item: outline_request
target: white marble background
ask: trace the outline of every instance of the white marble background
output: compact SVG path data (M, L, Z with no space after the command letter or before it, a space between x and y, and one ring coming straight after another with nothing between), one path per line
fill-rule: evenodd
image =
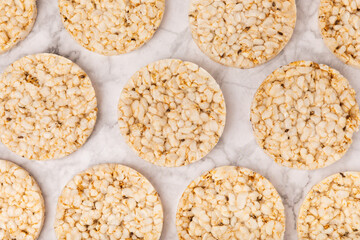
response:
M175 216L178 201L183 191L192 180L208 170L223 165L236 165L251 168L268 178L276 187L283 199L287 214L286 239L296 239L296 220L299 208L306 194L312 186L324 178L340 171L360 171L360 134L355 135L353 146L342 160L325 169L313 171L300 171L278 166L256 145L249 120L249 111L253 95L260 84L273 70L292 61L301 60L311 60L329 65L337 69L350 81L352 86L360 93L360 82L358 78L360 71L345 65L330 53L322 41L317 25L317 11L320 0L297 0L298 19L294 36L283 52L271 62L250 70L243 70L225 67L213 62L200 51L192 39L187 20L189 0L167 0L167 7L162 25L151 41L139 50L128 54L112 57L106 57L87 51L75 42L62 26L57 6L57 0L38 0L38 16L34 29L27 38L11 51L0 56L0 71L14 61L25 55L44 52L56 53L69 58L81 66L89 75L93 82L97 95L99 106L98 120L94 132L88 141L80 150L63 159L43 162L30 161L19 157L9 151L4 145L0 144L0 158L16 162L28 170L37 180L42 190L46 203L46 219L40 240L56 240L53 227L57 199L63 187L77 173L93 165L103 163L121 163L132 167L144 174L154 185L160 194L164 206L165 216L162 240L170 240L177 239L175 224ZM166 58L178 58L196 63L210 72L220 84L226 99L228 116L225 131L218 145L206 158L189 166L171 169L154 166L137 157L124 142L117 125L117 104L120 92L127 81L138 69L154 61Z

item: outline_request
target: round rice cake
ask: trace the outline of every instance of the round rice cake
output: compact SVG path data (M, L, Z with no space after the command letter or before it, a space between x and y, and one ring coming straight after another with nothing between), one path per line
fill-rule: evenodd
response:
M241 68L251 68L264 63L270 60L280 53L292 36L296 22L296 7L295 0L250 0L246 1L240 0L229 1L225 0L192 0L189 15L192 34L195 41L201 50L213 60L224 65Z
M152 185L146 178L136 171L128 167L117 164L104 164L95 166L75 176L64 188L58 201L55 224L55 230L57 239L120 239L124 240L133 239L144 239L155 240L159 239L162 231L163 219L163 212L161 202L158 194Z
M322 36L326 45L338 58L347 64L360 68L360 55L359 51L360 47L360 1L350 0L321 0L319 12L319 25Z
M160 166L173 167L183 166L201 159L214 148L223 132L226 118L226 108L224 98L220 87L209 73L195 64L175 59L167 59L152 63L138 71L124 87L119 101L118 110L120 130L126 141L136 152L142 158L152 163Z
M266 179L259 174L248 169L231 166L226 166L214 169L193 181L184 192L179 203L176 219L176 223L178 234L180 240L191 239L196 240L207 239L211 240L220 239L283 239L285 230L285 217L284 208L281 198L272 184Z
M318 240L337 239L360 239L360 172L348 172L346 173L339 173L329 177L313 187L306 197L304 202L301 207L297 225L297 230L299 239L314 239Z
M327 66L311 62L299 61L279 68L266 78L255 94L251 109L251 120L255 136L257 142L265 151L270 156L279 164L288 167L311 170L325 167L340 159L351 146L353 133L358 131L360 122L359 107L357 103L355 90L350 86L348 81L337 71Z
M34 179L30 176L28 172L17 165L11 162L3 160L0 160L0 239L8 240L13 239L20 239L33 240L37 239L43 226L45 215L45 209L44 202L40 188Z
M146 0L148 1L132 0L128 1L122 0L60 0L58 1L62 22L67 30L79 44L91 51L106 55L116 55L126 53L134 50L140 47L151 39L160 25L165 9L165 0Z
M35 22L37 14L36 0L1 0L0 3L0 53L4 53L16 45L20 41L24 39L31 31Z
M83 70L71 61L61 56L50 54L38 54L22 58L10 65L0 77L0 116L0 136L2 143L15 153L23 157L34 160L44 160L61 158L70 154L82 146L90 135L95 125L97 112L97 103L94 90L89 78Z

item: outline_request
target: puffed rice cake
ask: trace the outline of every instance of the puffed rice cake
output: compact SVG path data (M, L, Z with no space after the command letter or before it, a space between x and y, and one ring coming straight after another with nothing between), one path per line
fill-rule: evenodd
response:
M270 60L280 53L292 36L296 22L296 7L295 0L235 0L231 1L225 0L191 0L189 18L193 38L201 50L213 60L224 65L239 68L251 68L264 63Z
M128 240L133 239L158 240L161 234L163 222L163 212L161 202L158 194L152 185L146 178L136 171L128 167L117 164L101 164L93 167L75 176L64 188L58 201L55 225L55 230L57 239L75 239L79 240L84 239L115 239Z
M209 73L195 64L175 59L167 59L152 63L138 71L125 86L121 94L118 107L118 119L121 132L127 142L140 157L152 163L160 166L173 167L183 166L199 160L209 153L215 146L223 132L225 123L226 113L225 101L220 87Z
M238 239L283 239L285 230L285 217L284 208L281 198L274 187L269 181L259 174L248 169L239 167L229 166L224 166L212 170L203 175L195 180L187 187L180 200L176 217L176 223L178 234L180 240L200 240L205 239L209 240Z
M257 142L265 151L270 156L279 164L288 167L311 170L325 167L340 159L351 146L353 133L358 131L360 123L359 107L357 103L355 90L350 86L348 81L337 71L325 65L312 62L298 61L282 67L273 72L260 86L254 98L251 109L251 120L255 136Z
M61 158L70 154L82 146L90 135L95 125L97 112L97 103L94 90L89 78L81 68L66 58L52 54L37 54L22 58L10 65L0 77L0 118L1 141L13 152L23 157L34 160L44 160Z
M17 43L26 38L26 37L31 31L35 22L37 14L36 0L1 0L0 3L0 53L3 53L14 47Z
M319 12L319 25L323 39L328 48L343 62L352 66L360 68L360 17L360 0L321 0Z
M126 53L134 50L140 47L151 39L160 25L165 9L165 0L147 0L145 1L135 0L73 0L60 0L58 1L62 22L67 30L79 44L91 51L106 55L116 55Z
M345 173L339 173L329 177L322 181L311 189L301 207L297 225L298 235L299 239L312 239L316 240L339 239L345 240L348 239L360 239L360 172L347 172Z
M37 239L43 226L45 215L45 209L44 202L40 188L34 179L30 176L28 172L17 165L11 162L3 160L0 160L0 239L7 240L15 239L20 240L20 239L33 240Z

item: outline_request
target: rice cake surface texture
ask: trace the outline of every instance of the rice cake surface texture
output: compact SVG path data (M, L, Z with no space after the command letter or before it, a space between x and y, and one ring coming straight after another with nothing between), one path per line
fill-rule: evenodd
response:
M231 166L226 166L214 169L193 181L184 192L179 203L176 219L176 223L178 234L180 240L200 240L205 239L209 240L226 239L283 239L285 230L285 217L284 208L281 198L271 183L259 174L248 169Z
M3 160L0 160L0 239L7 240L16 239L33 240L37 239L41 231L44 222L45 214L45 210L44 201L39 187L35 180L30 176L28 172L17 165L11 162Z
M298 235L299 239L312 239L316 240L339 239L345 240L356 239L360 239L360 173L356 172L347 172L333 175L327 178L312 188L301 207L297 225Z
M31 31L35 22L37 14L36 0L1 0L0 3L0 53L4 53L16 45L20 41L24 39Z
M321 0L319 12L319 25L322 36L326 45L338 58L347 64L355 67L360 68L360 0Z
M64 26L77 42L89 50L105 55L116 55L126 53L134 50L140 47L151 39L160 25L165 9L165 0L148 0L144 1L138 0L68 0L59 0L59 8Z
M251 68L264 63L270 60L280 53L292 36L295 27L296 19L296 7L295 0L234 0L230 1L226 0L192 0L189 13L190 23L193 38L201 50L213 60L224 65L240 68Z
M34 160L44 160L61 158L70 154L82 146L90 135L95 125L97 112L97 103L94 90L89 78L81 68L66 58L51 54L38 54L22 58L10 65L0 77L0 100L0 123L1 140L10 150L23 157Z
M273 72L262 84L255 95L251 109L251 120L256 140L266 153L278 163L287 167L310 170L326 167L338 160L344 155L351 145L353 133L358 131L360 122L359 107L356 101L356 93L347 80L337 71L327 66L311 62L299 61L282 67Z
M96 240L101 239L110 239L129 240L133 239L158 240L161 234L163 222L163 212L161 202L158 193L147 179L135 170L118 164L105 164L95 166L75 176L64 188L58 201L55 225L55 230L57 239L92 239Z
M120 130L126 141L137 153L140 157L154 164L169 167L183 166L201 159L214 148L223 132L226 118L226 108L224 98L220 87L209 73L195 64L174 59L167 59L150 64L137 72L126 85L121 94L118 109Z

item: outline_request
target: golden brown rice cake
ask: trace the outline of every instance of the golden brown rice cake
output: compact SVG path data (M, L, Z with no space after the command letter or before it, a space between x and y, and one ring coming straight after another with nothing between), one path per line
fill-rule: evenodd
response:
M125 86L121 94L118 109L120 130L126 141L136 152L140 157L154 164L169 167L183 166L201 159L214 148L223 132L226 115L225 101L220 87L209 73L195 64L174 59L168 59L152 63L138 71Z
M311 170L325 167L340 159L351 146L353 133L358 131L360 121L359 108L355 97L356 93L347 80L337 71L327 66L311 62L299 61L282 67L273 72L262 84L255 95L251 109L251 119L256 139L261 148L279 164L288 167Z
M150 40L160 25L165 9L165 0L148 0L144 1L136 0L66 0L59 0L59 6L62 20L65 27L77 42L89 50L105 55L116 55L126 53L135 50Z
M320 0L319 19L319 24L321 33L325 43L330 50L341 60L345 63L355 67L360 68L360 56L359 52L360 48L360 37L359 39L360 31L360 1L356 0Z
M66 58L51 54L37 54L22 58L10 65L0 77L0 116L0 139L13 152L23 157L34 160L44 160L61 158L70 154L82 146L90 135L95 125L97 112L97 103L94 90L89 78L81 68Z
M36 0L1 0L0 3L0 54L7 51L13 47L22 40L29 34L32 29L36 19L37 13Z
M292 36L295 27L296 19L296 7L295 0L235 0L231 1L225 0L192 0L189 15L192 35L199 48L214 61L229 66L241 68L251 68L264 63L270 60L280 53Z
M28 172L17 165L11 162L3 160L0 160L0 239L6 240L19 239L33 240L37 239L43 226L45 215L45 209L44 202L40 188L34 179L30 176Z
M307 239L319 240L338 239L347 240L360 239L360 173L356 172L347 172L333 175L325 179L311 189L301 207L297 225L298 236L300 240Z
M55 225L55 229L56 235L58 240L73 239L81 240L90 239L98 240L103 239L115 239L124 240L133 239L158 240L161 234L163 222L163 212L161 202L158 193L147 179L135 170L118 164L104 164L95 166L75 176L64 188L58 201Z
M180 200L177 213L176 223L178 234L180 240L199 240L206 239L210 240L225 239L261 239L265 240L279 239L283 239L285 230L285 218L284 207L281 199L276 190L270 182L259 174L244 168L229 166L217 168L203 175L192 182L185 191Z

